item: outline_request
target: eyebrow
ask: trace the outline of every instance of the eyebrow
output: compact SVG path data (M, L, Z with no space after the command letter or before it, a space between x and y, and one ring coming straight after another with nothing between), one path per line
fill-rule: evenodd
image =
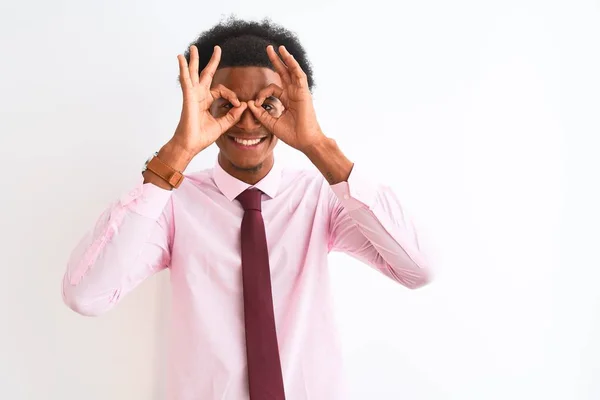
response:
M277 97L270 95L272 96L268 96L265 100L266 102L267 100L281 102ZM230 101L222 97L221 97L216 100L216 101L223 102L228 102Z

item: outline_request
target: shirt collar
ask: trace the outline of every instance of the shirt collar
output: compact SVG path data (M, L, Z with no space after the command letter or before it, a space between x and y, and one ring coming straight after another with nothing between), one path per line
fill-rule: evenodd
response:
M228 200L233 201L237 196L250 187L254 187L260 190L271 198L275 197L279 188L281 177L281 170L278 162L276 160L273 166L266 176L260 181L253 186L241 181L227 173L220 165L217 158L217 161L213 169L213 178L218 188L225 196Z

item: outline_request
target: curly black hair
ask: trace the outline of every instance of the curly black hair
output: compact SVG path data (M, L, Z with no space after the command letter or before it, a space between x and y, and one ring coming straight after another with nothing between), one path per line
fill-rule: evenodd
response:
M199 71L203 70L208 63L213 52L214 46L219 45L222 50L220 63L218 68L242 66L253 66L264 67L275 70L266 52L267 45L273 45L278 54L278 46L283 45L293 55L307 76L309 89L313 91L314 83L312 68L304 50L296 34L266 18L259 22L242 20L232 16L208 30L201 33L191 45L195 45L198 49L199 55ZM185 53L185 57L189 64L190 57L189 46Z

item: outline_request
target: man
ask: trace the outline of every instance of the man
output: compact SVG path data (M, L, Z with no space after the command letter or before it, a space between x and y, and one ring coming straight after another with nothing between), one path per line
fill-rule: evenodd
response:
M167 397L179 400L301 400L342 400L341 359L333 321L327 261L328 252L342 251L360 260L407 287L416 289L429 281L429 274L414 231L398 199L388 187L370 182L377 176L365 176L320 128L311 99L313 80L310 65L296 35L266 20L260 23L231 19L200 35L185 55L178 55L183 102L180 121L172 138L149 161L138 186L111 205L74 250L64 277L63 296L67 305L83 315L98 315L108 310L147 277L168 267L172 289L172 330ZM304 153L316 168L312 171L284 169L274 158L273 150L279 140ZM214 169L182 175L189 162L214 142L220 150Z

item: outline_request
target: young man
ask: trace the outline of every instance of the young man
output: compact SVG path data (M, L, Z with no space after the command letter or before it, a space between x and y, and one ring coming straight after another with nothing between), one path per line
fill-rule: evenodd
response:
M345 252L407 287L416 289L429 281L429 274L413 228L395 194L388 187L371 182L378 177L361 175L360 166L355 166L319 127L311 99L312 72L304 51L294 34L269 22L247 22L233 19L204 32L179 60L183 105L180 121L172 138L150 159L138 186L111 205L74 250L64 276L63 297L67 305L83 315L98 315L108 310L147 277L168 267L172 286L172 331L167 398L181 400L342 400L341 358L332 317L327 257L332 250ZM316 168L312 171L284 169L274 158L273 150L279 140L304 153ZM189 162L214 142L221 149L214 169L183 174Z

